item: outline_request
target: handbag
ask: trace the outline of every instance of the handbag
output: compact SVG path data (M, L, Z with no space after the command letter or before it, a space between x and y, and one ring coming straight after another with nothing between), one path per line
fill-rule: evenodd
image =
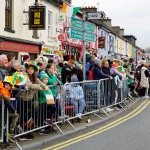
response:
M54 98L52 94L46 94L47 105L48 104L55 104Z

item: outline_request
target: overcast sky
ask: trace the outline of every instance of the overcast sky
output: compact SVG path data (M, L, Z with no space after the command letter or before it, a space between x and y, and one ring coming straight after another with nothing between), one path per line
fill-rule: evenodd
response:
M75 6L81 6L84 4L84 7L85 6L97 6L97 3L99 3L99 10L105 12L106 16L112 19L112 25L115 26L119 26L122 28L124 28L126 36L127 35L133 35L137 38L137 42L136 45L142 48L145 48L150 47L150 0L72 0L72 5ZM84 2L85 2L86 2L85 5Z

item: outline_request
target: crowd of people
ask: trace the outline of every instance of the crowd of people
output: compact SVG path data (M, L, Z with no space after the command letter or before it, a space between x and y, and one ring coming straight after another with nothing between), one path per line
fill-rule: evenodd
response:
M32 107L29 102L33 99L35 94L38 93L39 117L48 118L52 119L53 114L56 113L60 104L57 100L57 85L63 86L66 91L70 91L70 96L68 100L75 108L75 116L76 114L80 119L86 105L84 97L84 92L81 86L78 85L76 86L67 85L66 83L83 82L83 71L82 58L79 62L72 57L69 61L64 61L60 58L53 57L49 59L44 56L40 56L34 60L30 60L30 56L26 53L23 57L23 62L21 62L15 58L15 55L11 54L6 55L2 54L0 56L0 94L3 96L5 105L8 109L10 113L10 119L9 132L10 136L14 137L14 129L17 124L18 120L22 124L29 122L26 118L33 119L31 111L29 114L29 108L27 107ZM114 59L109 58L99 59L96 54L90 51L86 51L86 80L98 80L108 78L112 80L117 84L128 78L128 83L131 93L131 95L135 97L139 96L148 98L149 88L149 75L150 67L144 58L137 64L133 58L128 58L128 56L119 57ZM56 131L50 126L49 128L41 129L38 133L42 135L47 135L50 133L55 133ZM44 124L44 120L40 119L39 124L42 125ZM28 135L29 136L25 138L31 139L33 137ZM19 107L25 108L20 111ZM52 89L51 86L55 86ZM0 118L2 117L0 113ZM34 120L31 121L34 122Z

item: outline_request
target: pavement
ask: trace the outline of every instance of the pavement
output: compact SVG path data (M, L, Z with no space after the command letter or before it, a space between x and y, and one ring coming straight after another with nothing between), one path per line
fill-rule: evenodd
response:
M20 141L18 140L17 142L22 149L23 150L41 150L44 146L55 143L57 141L59 144L59 141L63 141L66 138L70 137L70 135L75 135L79 134L79 135L84 132L88 132L91 130L95 130L93 129L97 127L95 126L99 126L108 123L106 122L111 122L111 121L124 115L135 109L143 100L142 100L139 98L134 100L134 103L128 102L128 108L126 107L125 106L123 111L123 109L119 110L116 110L109 113L109 117L108 117L104 114L100 113L99 115L104 119L99 118L99 117L94 115L94 114L86 116L83 116L83 120L79 122L75 119L73 125L75 127L75 131L67 122L64 124L59 126L63 132L65 134L62 134L54 125L54 127L57 131L57 133L48 135L49 136L43 136L39 135L37 131L33 133L35 138L33 140L29 141ZM11 150L19 150L18 146L14 143L13 142Z

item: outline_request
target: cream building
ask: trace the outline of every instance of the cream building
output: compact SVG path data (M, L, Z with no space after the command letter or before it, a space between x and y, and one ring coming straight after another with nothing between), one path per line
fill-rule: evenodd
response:
M33 6L35 4L35 0L1 0L0 9L0 21L1 19L0 28L0 49L1 53L6 53L10 51L14 52L15 53L20 56L20 54L22 55L25 53L30 53L31 57L36 57L37 53L38 55L45 46L47 48L52 51L48 54L53 54L55 50L59 48L59 44L60 44L57 39L57 37L61 29L61 24L57 22L57 17L60 11L60 6L55 3L52 3L47 1L43 1L39 0L39 4L46 6L46 15L45 26L45 30L29 30L28 25L23 25L24 23L28 23L28 13L22 13L24 12L28 12L29 10L29 6Z

